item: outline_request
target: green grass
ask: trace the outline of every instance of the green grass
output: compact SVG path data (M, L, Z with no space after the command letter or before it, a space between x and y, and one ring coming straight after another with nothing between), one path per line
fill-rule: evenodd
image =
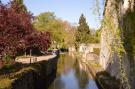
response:
M21 63L15 63L17 64L12 65L14 64L7 64L3 66L0 70L0 76L4 74L8 74L16 72L22 69L25 65L19 64Z
M0 79L0 89L11 89L11 86L12 80L8 78L2 78L4 79Z
M6 65L1 69L0 70L0 89L11 89L12 83L13 81L14 83L14 80L19 78L26 73L31 72L39 73L46 68L43 67L47 67L46 66L48 62L46 61L41 62L32 64L28 65L30 64L26 65L22 64L10 65Z
M19 71L15 72L9 74L3 75L0 76L0 89L12 89L12 84L14 81L16 79L21 78L19 77L23 76L24 73L34 70L32 71L37 71L33 69L35 68L29 67L25 67L27 68L23 68Z

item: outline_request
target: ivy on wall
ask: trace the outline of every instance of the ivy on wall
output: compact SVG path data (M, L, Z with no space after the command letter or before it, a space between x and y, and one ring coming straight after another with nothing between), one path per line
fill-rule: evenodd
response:
M121 7L119 7L120 3L120 0L114 0L109 2L110 4L111 2L111 8L108 9L107 7L105 10L103 24L103 30L106 31L106 40L107 48L108 48L110 52L110 53L109 57L110 56L112 59L115 52L117 55L118 60L119 62L120 72L121 88L127 89L131 89L131 86L129 80L128 71L126 70L125 61L126 59L125 55L128 54L130 53L128 52L133 52L129 55L134 54L134 43L135 41L133 38L135 33L134 34L135 30L128 31L128 30L125 31L125 29L119 25L122 24L118 22L122 19L124 19L121 21L125 21L123 20L125 19L121 18L120 13L121 12L119 8ZM131 24L129 25L128 25L129 28L131 29L133 26L134 22L133 21L135 21L133 14L132 15L130 14L132 21L128 21L130 20L128 18L126 22L126 23ZM129 34L131 34L132 32L132 35L129 36ZM123 24L125 26L127 27L127 25ZM113 62L113 59L110 61ZM132 23L129 23L127 22L131 22ZM115 17L117 16L118 18ZM124 38L123 36L124 33ZM131 25L132 25L131 27L130 25ZM126 47L125 45L126 43ZM132 48L129 48L130 47Z

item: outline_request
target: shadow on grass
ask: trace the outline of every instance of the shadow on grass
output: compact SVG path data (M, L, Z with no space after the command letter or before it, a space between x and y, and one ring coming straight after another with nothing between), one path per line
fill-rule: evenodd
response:
M16 64L5 64L0 70L0 76L3 75L9 75L10 73L14 73L21 70L22 69L29 66L28 64L14 63Z
M10 89L10 87L13 87L13 89L22 89L23 86L26 86L27 88L28 89L47 89L51 83L52 83L56 76L57 65L57 61L59 56L56 57L51 59L47 61L46 60L44 61L39 62L30 64L26 64L16 63L13 65L8 65L4 66L1 70L0 68L0 82L3 82L4 80L5 86L2 87L0 83L0 89L2 88L3 89ZM9 88L6 88L7 87Z

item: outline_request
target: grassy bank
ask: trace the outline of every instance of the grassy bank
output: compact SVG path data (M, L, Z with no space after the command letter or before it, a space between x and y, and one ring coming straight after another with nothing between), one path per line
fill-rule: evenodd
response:
M11 69L11 71L9 67L9 70L7 69L6 72L3 72L5 74L1 74L0 77L0 89L12 89L12 83L14 83L14 80L18 79L24 75L24 74L29 72L30 71L35 71L35 68L34 68L30 66L29 67L25 67L21 69L18 71L15 69ZM3 70L3 71L6 69L1 69L0 71ZM8 73L5 73L7 72L8 70ZM14 71L15 70L17 71Z
M19 87L22 86L22 87L26 85L26 87L33 86L31 87L36 87L35 89L46 89L42 87L47 87L49 83L54 79L49 77L52 77L52 73L55 76L57 62L57 58L53 58L51 59L47 61L46 60L31 64L22 64L18 63L14 65L8 65L4 66L1 70L0 68L0 89L14 89L14 87L19 86ZM32 89L34 88L24 88L27 89ZM19 89L23 89L21 88L16 88ZM32 83L29 82L33 81L32 82ZM43 83L45 84L42 84Z

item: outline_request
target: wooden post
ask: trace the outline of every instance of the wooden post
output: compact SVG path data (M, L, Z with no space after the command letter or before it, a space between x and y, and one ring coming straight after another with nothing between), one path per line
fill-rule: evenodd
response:
M25 58L26 56L26 48L25 50Z
M30 65L31 63L31 54L32 50L30 48Z

